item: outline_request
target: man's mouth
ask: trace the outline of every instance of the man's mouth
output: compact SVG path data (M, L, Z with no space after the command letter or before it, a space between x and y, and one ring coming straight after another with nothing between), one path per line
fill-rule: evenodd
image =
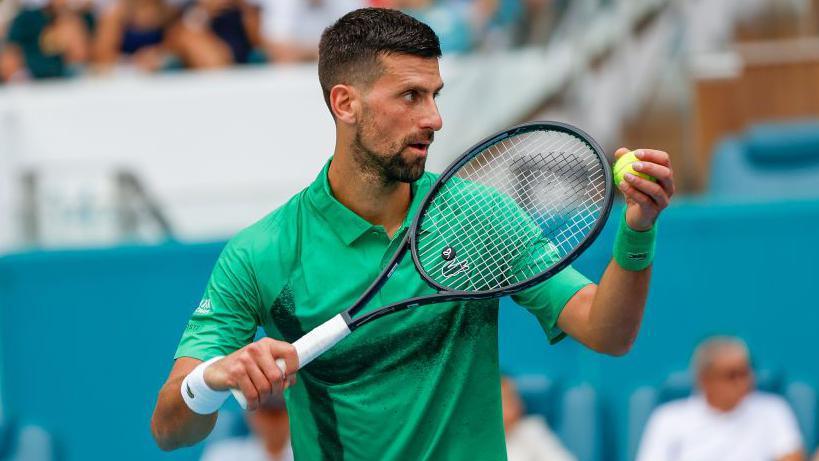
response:
M412 143L408 145L411 147L422 151L426 151L429 145L424 143Z
M425 142L421 142L409 143L408 146L409 147L418 151L426 155L427 152L429 148L431 141L423 141Z

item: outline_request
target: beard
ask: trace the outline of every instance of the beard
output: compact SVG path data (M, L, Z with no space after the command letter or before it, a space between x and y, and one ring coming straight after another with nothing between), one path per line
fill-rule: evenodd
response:
M365 172L378 178L384 186L397 182L412 183L418 180L424 174L426 156L409 159L405 158L403 153L410 144L425 142L431 143L434 137L434 132L430 130L424 133L408 136L399 142L389 144L380 149L372 147L372 141L379 138L379 132L372 122L371 118L367 114L361 124L358 125L353 142L353 156Z

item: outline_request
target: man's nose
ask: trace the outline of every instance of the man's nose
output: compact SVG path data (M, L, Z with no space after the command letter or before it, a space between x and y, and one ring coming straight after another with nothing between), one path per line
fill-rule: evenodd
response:
M442 127L443 121L437 106L437 102L433 98L429 98L424 110L424 116L421 121L421 129L430 129L434 131L439 131Z

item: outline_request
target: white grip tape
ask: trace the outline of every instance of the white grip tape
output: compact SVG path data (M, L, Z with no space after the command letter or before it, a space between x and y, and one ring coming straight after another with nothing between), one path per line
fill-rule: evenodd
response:
M332 318L315 328L293 343L299 359L299 368L302 368L311 362L320 355L329 349L345 337L350 334L351 330L340 313Z
M309 332L293 343L293 345L296 350L299 361L299 369L305 366L337 343L352 332L341 314L338 314ZM242 409L246 409L247 405L246 399L239 389L230 389L233 395ZM275 363L283 373L286 373L286 364L283 359L277 358Z

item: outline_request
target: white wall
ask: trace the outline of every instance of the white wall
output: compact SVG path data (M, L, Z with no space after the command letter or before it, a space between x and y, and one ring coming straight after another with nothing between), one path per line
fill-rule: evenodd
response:
M322 98L314 65L236 69L230 71L149 76L127 75L114 78L92 78L0 88L0 251L15 247L27 240L20 232L20 173L32 168L45 179L40 205L46 246L114 244L119 239L112 215L112 172L126 168L139 176L150 193L158 198L179 238L189 240L223 238L263 216L312 181L333 150L334 126ZM552 114L579 125L606 145L615 141L621 119L638 105L653 83L672 35L671 8L639 43L631 34L632 26L647 9L678 4L672 0L619 1L614 8L602 9L593 17L577 16L578 24L567 28L547 48L442 59L441 70L446 86L438 102L445 124L432 147L428 168L437 172L464 150L482 138L533 113L548 96L568 88L568 106ZM589 61L610 46L614 57L603 68L589 70Z
M47 245L61 246L115 243L117 237L111 211L111 174L122 167L135 172L162 204L180 238L191 240L222 238L255 221L312 181L332 152L334 144L334 126L322 98L314 65L155 76L130 75L113 79L89 78L0 89L0 243L7 248L24 239L15 223L20 211L19 173L31 168L39 172L45 181L41 204L48 211L41 213ZM445 127L432 147L429 168L438 171L463 150L492 132L517 120L546 94L561 85L569 69L566 53L547 53L542 50L527 50L516 53L442 60L442 73L447 85L439 101Z

